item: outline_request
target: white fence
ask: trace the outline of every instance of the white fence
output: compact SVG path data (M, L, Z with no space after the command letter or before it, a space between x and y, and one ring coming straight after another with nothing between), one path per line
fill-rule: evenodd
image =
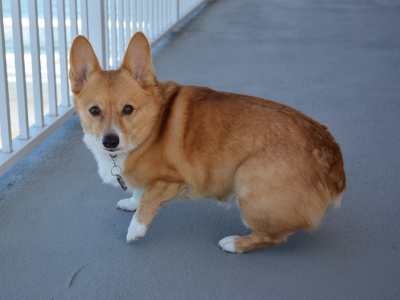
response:
M73 37L79 34L86 35L94 46L99 59L105 68L114 68L118 66L130 37L137 31L142 31L153 43L205 0L0 0L0 174L5 171L65 120L73 111L68 79L68 49Z

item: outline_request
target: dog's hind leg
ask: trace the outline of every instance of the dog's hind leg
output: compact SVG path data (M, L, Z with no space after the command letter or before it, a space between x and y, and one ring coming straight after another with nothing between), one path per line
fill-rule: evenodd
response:
M245 236L236 236L234 235L225 237L219 241L219 245L221 249L227 252L234 253L240 253L255 250L257 249L275 245L285 242L287 239L287 235L283 235L275 238L271 237L264 233L256 233L254 232L250 234Z
M308 229L316 226L324 214L327 206L327 201L306 182L308 174L304 172L300 174L292 165L269 159L262 155L248 159L238 168L235 179L235 187L242 219L252 231L248 236L230 236L221 240L219 244L222 249L229 252L239 253L279 244L286 241L289 235L301 229Z

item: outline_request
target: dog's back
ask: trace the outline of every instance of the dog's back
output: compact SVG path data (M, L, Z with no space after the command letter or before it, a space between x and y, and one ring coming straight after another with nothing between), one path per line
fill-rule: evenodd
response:
M184 177L185 173L195 172L197 176L185 175L189 178L196 178L192 184L194 189L200 194L213 194L221 197L230 192L233 184L232 176L240 164L248 157L259 152L265 152L272 161L288 162L303 159L303 164L294 165L303 176L313 177L316 185L323 185L323 189L328 190L331 200L335 198L345 189L345 179L342 155L339 147L326 127L290 107L271 101L237 94L218 92L207 88L191 86L180 86L174 83L166 83L163 88L167 90L176 89L168 103L168 116L174 120L165 120L171 125L162 127L165 131L172 130L171 134L164 134L160 136L174 136L171 147L168 153L179 154L171 159ZM168 141L161 144L167 145ZM179 141L175 140L178 135Z

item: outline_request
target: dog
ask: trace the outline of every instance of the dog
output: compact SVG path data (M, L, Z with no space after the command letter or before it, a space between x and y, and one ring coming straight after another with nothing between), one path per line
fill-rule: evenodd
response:
M243 222L251 231L248 235L241 236L235 235L226 237L219 241L219 246L226 252L241 253L285 242L289 236L297 231L317 228L329 205L339 203L346 184L343 159L340 148L325 126L296 110L280 103L255 97L216 91L206 87L186 86L170 81L158 81L152 61L151 48L144 34L139 32L134 35L130 41L120 67L116 70L102 70L92 47L85 37L79 36L74 39L70 52L70 71L69 76L76 109L79 115L84 133L84 141L97 160L99 173L104 182L131 189L134 197L118 201L119 208L135 212L128 228L127 241L131 242L143 237L160 207L176 196L195 197L212 197L221 202L232 196L236 198Z

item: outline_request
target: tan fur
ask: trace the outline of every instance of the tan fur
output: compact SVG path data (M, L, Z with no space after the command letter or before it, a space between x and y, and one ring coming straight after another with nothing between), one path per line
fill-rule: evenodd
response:
M145 193L138 211L139 221L148 225L161 205L184 190L189 190L191 196L212 196L221 201L232 192L237 195L242 216L252 230L252 234L238 238L234 244L238 253L283 242L294 231L316 227L325 213L326 209L345 189L345 176L341 151L327 128L296 110L279 103L254 97L216 91L202 87L180 85L174 82L163 82L157 81L151 61L150 47L144 36L139 33L132 38L121 68L115 71L103 71L98 66L97 60L87 40L82 37L75 38L71 51L71 84L75 97L76 108L80 115L84 131L101 136L113 123L120 129L124 140L138 147L129 153L125 163L123 176L129 185L144 188ZM103 116L95 118L88 113L88 108L95 103L102 108ZM132 116L121 116L122 106L128 103L136 107Z

